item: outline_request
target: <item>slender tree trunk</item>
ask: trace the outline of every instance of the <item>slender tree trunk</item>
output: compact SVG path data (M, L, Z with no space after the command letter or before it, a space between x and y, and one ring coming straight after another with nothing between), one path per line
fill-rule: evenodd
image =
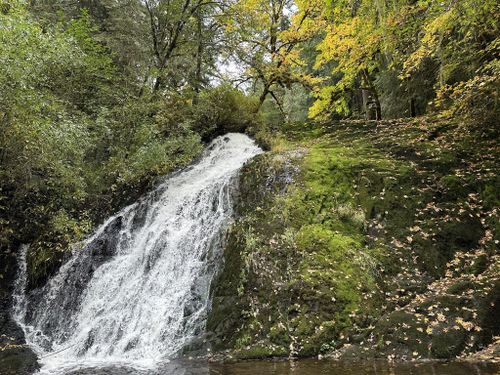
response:
M159 76L158 76L155 81L154 87L153 90L155 92L157 92L161 86L162 82L162 78Z
M366 120L372 120L369 106L370 102L370 92L367 90L362 88L361 90L362 100L362 111L364 112Z
M362 75L364 82L371 94L372 98L375 108L375 118L378 122L382 119L381 106L377 90L372 81L367 69L363 69L362 71Z
M272 97L275 101L282 115L284 116L285 120L289 119L288 118L287 114L284 109L283 104L275 94L273 91L269 91Z
M8 115L9 114L0 112L1 117L0 122L0 128L2 129L1 133L0 150L0 165L4 165L4 163L6 159L7 148L1 147L6 144L5 138L6 140L5 130L4 130L7 126L9 120Z
M416 117L416 109L415 100L412 96L410 99L410 117Z
M202 59L203 55L202 19L199 10L196 12L197 24L197 42L196 61L196 65L194 81L194 86L195 96L193 102L195 104L197 104L202 86L202 67L203 63Z
M258 112L262 106L267 97L267 96L270 92L270 86L269 84L265 84L264 88L260 96L259 100L259 104L256 112Z
M378 95L377 91L374 89L373 93L374 97L375 108L376 112L376 120L378 121L382 120L382 115L381 106Z

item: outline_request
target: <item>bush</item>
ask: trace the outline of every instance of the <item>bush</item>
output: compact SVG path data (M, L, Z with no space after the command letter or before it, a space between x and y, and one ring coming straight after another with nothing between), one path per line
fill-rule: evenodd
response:
M193 107L193 112L191 122L191 126L194 131L200 134L203 140L207 141L219 135L229 132L247 132L252 134L256 133L261 126L261 121L258 113L258 101L256 98L247 96L242 92L227 85L223 85L205 91L200 94L197 105Z

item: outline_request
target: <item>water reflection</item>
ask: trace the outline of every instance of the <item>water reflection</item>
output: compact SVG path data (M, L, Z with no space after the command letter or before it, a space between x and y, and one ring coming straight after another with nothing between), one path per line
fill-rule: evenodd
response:
M347 363L327 361L304 360L293 362L281 361L277 362L269 361L252 361L228 364L210 364L205 362L191 361L175 361L161 366L157 371L144 371L123 367L116 367L101 369L91 368L83 369L70 372L71 375L180 375L500 375L500 366L489 364L475 364L455 362L449 363L438 363L434 362L420 363L389 364L385 362L355 363Z

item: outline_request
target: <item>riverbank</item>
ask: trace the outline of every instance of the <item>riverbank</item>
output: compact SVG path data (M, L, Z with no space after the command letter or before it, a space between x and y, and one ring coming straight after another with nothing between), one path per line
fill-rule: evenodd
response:
M209 336L215 351L225 351L234 358L303 357L320 355L342 359L383 358L405 360L465 358L491 344L499 334L500 283L498 200L499 180L494 171L498 170L498 147L495 136L471 129L457 120L420 118L379 122L354 121L291 126L283 130L283 135L271 139L272 151L257 158L244 168L240 182L239 218L228 233L225 255L225 268L214 288L213 310L208 324Z

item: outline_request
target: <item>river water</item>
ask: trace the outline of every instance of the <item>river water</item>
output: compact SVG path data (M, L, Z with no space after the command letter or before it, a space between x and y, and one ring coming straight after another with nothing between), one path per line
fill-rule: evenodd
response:
M359 363L339 362L324 360L302 360L298 361L252 361L223 364L210 363L198 361L173 361L154 370L139 370L135 368L119 367L97 368L90 368L68 372L72 375L179 375L496 375L500 374L500 366L492 364L476 364L460 362L430 362L393 364L385 362L369 362Z

